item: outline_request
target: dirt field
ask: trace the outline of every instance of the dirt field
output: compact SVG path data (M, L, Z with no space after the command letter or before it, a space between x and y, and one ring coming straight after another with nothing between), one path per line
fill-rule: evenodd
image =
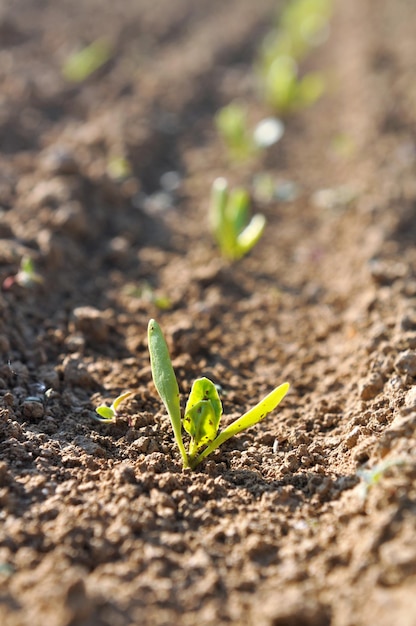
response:
M275 18L277 0L85 0L3 0L0 9L0 399L0 621L4 626L220 626L415 626L416 622L416 6L415 0L338 0L328 40L306 59L304 69L325 72L328 88L318 103L286 117L283 139L252 162L231 163L213 123L215 112L236 97L245 102L253 123L272 113L258 98L253 68L260 44ZM287 379L291 392L267 419L227 443L194 471L183 471L168 419L151 379L145 328L152 316L162 324L172 353L184 403L194 378L205 375L221 386L225 423L246 411L271 389ZM231 265L222 260L209 232L208 207L211 184L218 175L249 188L262 170L294 186L296 196L253 204L268 217L264 237L248 256ZM61 68L72 52L103 36L113 48L110 60L82 83L65 80ZM94 422L95 407L129 389L134 392L115 425ZM16 276L22 258L30 256L42 281L26 286ZM131 172L121 180L109 167L123 157Z

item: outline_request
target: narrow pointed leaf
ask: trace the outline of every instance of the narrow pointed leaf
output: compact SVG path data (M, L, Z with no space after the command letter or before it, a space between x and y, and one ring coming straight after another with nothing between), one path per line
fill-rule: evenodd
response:
M112 408L116 411L121 403L130 396L132 395L132 392L131 391L127 391L119 396L115 399L112 405Z
M249 195L245 189L241 188L236 188L231 191L227 208L227 218L232 226L235 240L246 226L248 220L249 206Z
M148 342L153 380L156 388L165 406L171 420L174 436L182 457L184 467L188 467L188 458L182 440L180 403L178 383L174 372L166 342L159 324L154 319L150 319L148 326Z
M266 223L266 219L264 215L260 214L255 214L247 226L239 235L237 239L238 247L241 256L243 256L251 250L257 243L260 239L264 231Z

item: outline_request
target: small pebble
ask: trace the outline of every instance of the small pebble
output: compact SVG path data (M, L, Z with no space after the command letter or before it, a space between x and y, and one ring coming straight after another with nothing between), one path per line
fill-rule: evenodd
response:
M416 377L416 350L407 350L400 353L397 358L395 362L395 367L398 372L402 374L406 374L412 377Z
M405 399L405 403L406 407L416 407L416 386L413 386L406 394Z
M362 385L360 391L360 398L366 401L372 399L378 395L382 391L384 384L383 377L378 373L373 373Z
M351 449L356 446L359 437L361 433L361 430L359 426L355 426L350 432L347 436L345 440L345 445L350 449Z

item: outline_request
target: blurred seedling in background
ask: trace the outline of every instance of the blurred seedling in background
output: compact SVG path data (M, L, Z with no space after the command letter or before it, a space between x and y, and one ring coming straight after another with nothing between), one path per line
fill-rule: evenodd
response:
M112 180L118 181L122 181L132 175L132 169L129 161L125 157L117 156L110 159L107 164L107 173Z
M226 179L218 178L213 182L210 209L210 223L212 232L222 254L228 260L235 261L246 255L256 244L260 239L264 231L266 220L265 216L261 214L256 214L249 220L249 214L250 198L248 192L242 188L229 189Z
M379 483L387 471L393 467L398 467L406 464L405 460L399 459L387 461L377 464L373 468L360 470L356 473L363 482L361 486L361 495L363 500L365 500L370 489Z
M339 211L344 210L350 206L356 199L358 195L358 190L349 185L342 185L334 188L319 189L313 193L311 199L313 204L318 208L332 211L337 210Z
M261 45L258 63L258 73L264 98L270 105L282 114L287 113L294 109L309 106L321 96L325 89L325 81L322 74L313 72L299 77L298 64L309 53L310 49L325 41L329 32L329 21L332 11L333 0L293 0L286 5L281 14L277 26L268 33Z
M64 63L62 70L63 75L65 79L71 82L81 82L85 80L92 74L106 63L112 57L112 49L110 43L104 39L97 39L87 46L69 56Z
M7 290L16 284L24 288L30 288L37 284L41 284L45 281L40 274L36 272L32 257L26 256L22 258L18 272L14 275L7 277L3 282L2 289Z
M286 5L281 14L274 32L276 51L279 55L286 55L298 60L303 59L309 52L312 48L321 44L328 38L329 32L329 21L331 17L333 9L333 0L291 0Z
M334 136L331 142L331 149L334 155L338 156L336 157L347 159L354 155L356 151L356 144L352 136L347 133L343 133L341 132Z
M231 159L240 160L244 160L251 157L255 153L256 149L253 141L248 129L247 120L247 113L243 106L236 103L231 103L218 111L215 117L215 121L216 127L226 146Z
M309 106L321 97L325 90L325 80L321 73L312 72L307 74L301 78L299 77L297 63L290 57L278 56L268 68L263 77L263 88L265 101L283 115L293 110Z
M171 308L172 304L171 300L166 296L159 293L153 288L149 282L144 280L136 284L132 283L128 283L123 289L123 291L127 296L141 300L148 303L154 304L159 310L167 310Z
M294 181L277 179L271 174L267 172L260 172L253 177L251 188L253 197L257 202L264 203L269 203L273 201L286 202L291 202L297 199L300 193L300 188Z
M121 403L131 396L133 392L129 391L125 392L117 397L110 406L105 405L101 405L95 408L97 415L94 415L94 419L100 422L107 423L114 423L119 415L118 409Z
M246 109L240 104L234 102L225 106L218 111L215 117L215 123L218 131L223 141L226 146L231 160L242 161L249 159L254 156L262 150L272 145L282 138L284 131L284 127L281 121L273 117L264 119L258 123L253 132L248 128L247 114Z
M181 414L179 389L166 342L159 324L152 318L148 325L148 342L153 380L157 391L167 411L171 421L176 443L180 452L184 468L194 469L203 460L231 437L256 424L277 407L289 390L289 383L284 383L276 388L264 398L253 408L233 422L218 434L218 430L222 411L222 404L216 387L213 382L206 378L200 378L194 381L185 409L183 419ZM182 427L190 437L188 451L186 451L182 436Z

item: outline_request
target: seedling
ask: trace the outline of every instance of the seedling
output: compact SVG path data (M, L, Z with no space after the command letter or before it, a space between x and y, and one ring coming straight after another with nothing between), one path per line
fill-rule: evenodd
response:
M215 117L216 126L228 150L231 159L240 160L244 160L252 156L256 151L256 146L250 134L247 124L247 113L243 106L233 102L219 110Z
M266 223L266 217L261 214L254 215L249 222L248 216L249 210L249 195L243 188L237 188L229 191L228 184L224 178L218 178L213 182L210 212L211 229L223 256L232 261L242 258L253 248L262 236Z
M109 60L112 54L112 50L109 42L103 39L97 39L84 48L70 55L64 64L62 70L65 79L72 82L82 82Z
M323 42L327 38L329 29L329 20L331 16L333 8L333 0L293 0L287 4L282 14L279 23L279 32L285 35L290 42L290 48L285 51L297 59L301 59L308 53L309 49Z
M384 475L386 471L393 467L406 465L406 462L401 459L394 459L394 460L382 462L374 466L373 468L360 470L356 474L363 480L363 484L361 486L361 495L364 501L368 494L369 489L378 484Z
M167 310L171 308L172 304L168 296L158 293L148 281L144 280L136 284L132 283L127 283L123 290L123 291L127 296L145 301L154 305L161 310Z
M290 202L295 200L298 196L300 191L297 184L293 181L276 179L270 174L266 172L260 172L254 176L252 183L252 193L255 200L264 203L268 203L274 200L281 202Z
M303 60L311 48L323 42L329 31L329 20L331 15L333 0L291 0L280 15L279 23L268 34L263 41L260 51L258 67L261 86L265 100L282 114L287 113L295 109L309 106L321 96L325 88L325 82L323 76L319 73L309 73L300 78L298 74L298 63Z
M298 67L294 60L290 57L282 56L278 56L268 68L264 75L263 86L265 98L267 102L281 113L287 113L295 109L309 106L321 97L325 89L325 84L323 76L316 72L311 72L300 78L298 76Z
M120 404L130 396L131 396L133 392L127 391L116 398L110 406L105 405L101 405L95 409L98 416L93 416L97 421L107 423L111 423L115 422L118 415L119 415L118 410Z
M15 283L22 287L27 288L34 286L34 285L43 283L43 277L36 272L32 257L24 256L21 261L19 271L15 275L9 276L4 280L2 287L5 290L10 289Z
M247 119L247 114L245 108L237 103L231 103L218 111L215 117L216 126L228 150L229 155L232 160L241 161L251 158L261 151L271 146L282 138L284 131L284 127L282 122L278 119L271 117L261 120L255 127L253 131L248 128Z
M122 181L130 176L132 172L130 162L124 157L120 156L116 156L111 158L107 164L107 172L111 179L118 181Z
M267 414L274 410L287 393L289 389L289 383L284 383L276 388L245 414L233 422L218 434L219 423L222 413L222 404L216 387L213 382L206 378L200 378L194 381L185 409L184 416L181 415L179 389L166 342L159 324L152 318L148 325L148 342L153 380L160 397L164 404L170 418L176 442L180 452L184 468L194 469L205 458L231 437L254 425L265 418ZM187 453L182 437L182 427L190 437L189 447Z

